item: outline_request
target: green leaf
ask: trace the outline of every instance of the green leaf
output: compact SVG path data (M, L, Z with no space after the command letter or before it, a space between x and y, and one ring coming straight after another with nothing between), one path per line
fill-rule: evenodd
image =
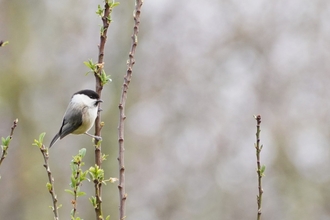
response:
M5 142L4 140L5 146L8 146L11 140L9 135L6 139L5 137Z
M106 218L106 220L110 220L110 216L109 214Z
M71 181L70 186L71 188L75 188L77 186L77 182L75 178L72 176L71 177Z
M42 148L43 144L43 140L46 133L44 132L45 133L41 133L39 136L39 140L37 140L35 139L33 144L31 145L38 146L40 148Z
M48 182L46 184L47 189L50 191L52 190L52 184Z
M100 35L102 35L103 37L105 30L106 29L102 26L101 25L100 31Z
M98 14L101 18L102 17L104 10L99 4L96 12L97 16Z
M8 147L9 146L5 146L1 145L1 147L3 151L7 151Z
M104 170L98 167L100 166L96 165L94 167L90 167L89 169L89 173L93 181L96 180L100 181L101 183L104 179Z
M83 148L79 150L79 155L83 158L86 154L86 148Z
M66 189L64 191L69 193L74 196L74 192L72 190Z
M109 16L107 18L108 23L110 24L112 22L111 15L110 13Z
M88 171L84 171L86 172L82 172L80 175L80 179L79 177L80 182L81 182L87 179L88 178L86 178Z
M265 165L262 165L261 170L260 169L261 176L265 176L265 174L264 173L266 168Z
M4 137L0 138L2 139L2 145L6 146L6 145L5 142L6 144L6 139Z
M105 71L102 69L101 74L100 76L99 74L99 76L101 80L102 85L104 85L108 82L111 82L112 81L111 76L112 75L106 75Z
M92 196L93 197L89 198L89 200L91 203L94 209L95 208L97 207L96 198L96 197Z
M105 161L109 155L103 154L102 157L102 161Z
M110 5L111 8L113 8L121 4L119 3L121 2L115 2L113 1Z
M43 143L43 140L46 133L44 132L40 134L39 137L39 142L42 143Z
M82 63L86 64L84 65L86 66L92 71L87 72L86 75L90 73L91 72L96 72L97 68L97 64L93 63L92 59L89 60Z
M80 197L78 196L82 196L86 195L86 193L81 191L82 192L77 192L77 196Z

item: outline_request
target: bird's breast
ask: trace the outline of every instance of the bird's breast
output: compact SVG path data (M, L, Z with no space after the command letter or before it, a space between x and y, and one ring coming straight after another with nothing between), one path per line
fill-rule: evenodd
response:
M82 119L82 123L80 127L72 133L75 134L81 134L86 132L90 130L92 127L94 123L97 116L98 107L93 107L91 108L85 107L83 111Z

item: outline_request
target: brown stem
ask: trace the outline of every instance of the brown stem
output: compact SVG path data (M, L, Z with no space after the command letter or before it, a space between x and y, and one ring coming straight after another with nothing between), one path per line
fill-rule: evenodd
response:
M102 18L103 25L102 30L100 35L100 39L98 59L98 66L97 70L94 74L96 82L96 91L100 97L102 92L103 86L100 78L100 74L102 73L104 66L104 50L107 38L107 32L111 21L109 18L110 12L111 14L112 9L109 5L107 0L105 0L104 11ZM95 189L96 205L95 209L96 219L99 220L103 219L102 210L102 184L98 182L94 184ZM95 139L95 164L100 167L102 163L102 158L101 145L98 140ZM101 136L101 128L102 130L101 121L101 115L99 110L97 117L95 121L95 136Z
M78 162L74 165L77 165L77 171L75 175L74 174L74 178L76 182L76 184L73 189L74 195L74 200L72 202L73 207L73 211L72 216L75 217L77 209L77 200L78 196L77 193L78 189L81 184L81 181L79 179L81 174L80 170L81 162Z
M257 164L258 184L258 188L257 203L258 209L257 216L257 220L260 220L262 212L261 213L262 197L263 192L262 185L262 180L263 174L262 167L260 161L260 154L262 147L260 144L260 131L261 117L262 116L258 115L255 117L257 122L256 142L255 146L256 150Z
M9 143L8 142L8 146L3 146L2 152L0 160L0 166L7 155L8 147L9 147ZM19 119L15 119L11 128L11 131L9 136L10 140L12 140L14 131L17 126L18 120Z
M44 166L46 170L48 177L48 184L50 184L48 187L49 193L51 194L53 205L52 210L53 208L54 218L55 220L59 220L59 217L57 203L57 197L55 192L54 183L54 179L52 176L52 175L48 162L49 156L48 151L43 144L41 148L40 146L40 150L43 156L44 160Z
M126 118L125 113L125 108L127 96L129 85L131 81L133 65L135 64L135 59L134 59L136 47L138 42L137 38L139 30L140 18L141 9L143 2L142 0L136 0L135 5L134 18L134 22L133 33L131 37L132 41L131 48L129 54L128 64L126 74L124 78L119 106L119 119L118 132L119 154L118 158L119 166L119 183L118 185L120 201L119 210L119 219L124 220L126 217L125 211L126 207L126 203L127 195L125 191L125 172L124 153L125 149L124 144L124 122Z

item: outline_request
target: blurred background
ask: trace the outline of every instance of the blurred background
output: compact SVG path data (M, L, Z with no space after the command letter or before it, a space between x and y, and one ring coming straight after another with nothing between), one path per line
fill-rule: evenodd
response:
M140 31L133 76L128 95L125 140L127 203L127 219L151 220L206 219L211 220L256 219L257 211L256 197L257 193L256 161L254 148L256 125L253 115L261 114L261 142L264 146L261 156L262 164L266 165L266 175L263 179L263 218L270 220L291 220L330 219L330 103L330 23L330 2L325 0L304 1L220 0L199 1L195 0L145 0L142 10ZM84 75L88 70L83 63L89 59L97 60L101 19L94 13L101 1L80 0L38 1L0 0L0 40L9 41L8 45L0 49L0 136L8 136L13 119L20 118L7 156L0 168L0 219L53 219L50 196L46 188L47 177L39 149L31 144L42 132L46 132L45 143L49 143L61 125L62 117L72 94L80 89L95 88L94 75ZM119 114L118 105L132 35L134 1L123 1L114 9L105 52L105 71L112 76L112 83L106 85L103 91L102 118L104 122L102 149L110 157L102 164L107 177L118 177L118 153L117 130ZM69 219L72 196L63 191L69 188L71 158L83 147L87 148L85 170L94 164L94 150L90 137L72 135L58 142L50 151L50 164L59 201L61 219ZM103 192L104 215L111 215L111 219L118 219L118 183L105 185ZM81 189L88 194L78 199L78 215L84 219L95 219L93 209L88 200L93 194L93 184L86 181Z

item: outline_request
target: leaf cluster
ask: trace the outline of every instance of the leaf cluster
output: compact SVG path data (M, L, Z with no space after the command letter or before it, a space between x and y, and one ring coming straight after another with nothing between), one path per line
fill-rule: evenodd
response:
M107 83L112 81L111 79L111 75L107 75L105 71L104 72L103 64L95 63L94 63L91 58L90 60L84 62L85 66L86 66L91 70L85 74L88 75L89 73L93 73L99 77L101 81L102 86L106 84Z
M43 140L45 136L46 133L44 132L40 134L38 140L34 139L34 143L31 145L38 146L39 148L43 148Z

